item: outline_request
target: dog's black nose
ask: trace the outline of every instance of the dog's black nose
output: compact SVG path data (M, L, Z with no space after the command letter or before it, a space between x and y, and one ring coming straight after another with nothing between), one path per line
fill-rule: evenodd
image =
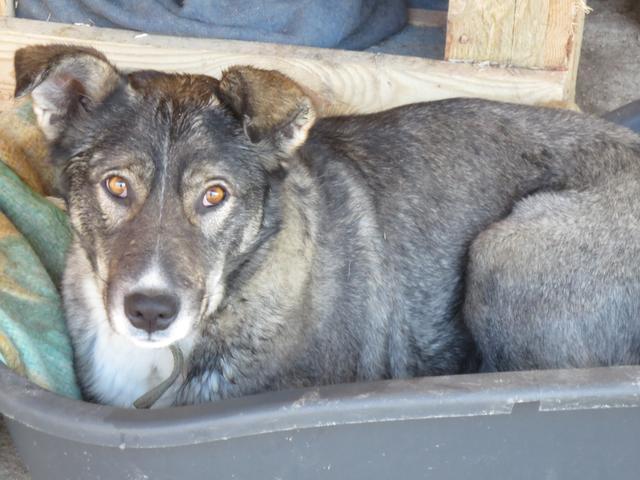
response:
M126 296L124 301L125 305L125 312L132 325L137 328L152 333L156 331L166 329L172 322L175 318L178 312L179 304L177 297L171 294L163 293L146 293L136 292Z

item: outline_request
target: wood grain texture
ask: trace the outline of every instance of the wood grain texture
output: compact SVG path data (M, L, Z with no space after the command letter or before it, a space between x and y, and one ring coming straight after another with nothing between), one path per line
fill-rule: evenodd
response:
M516 3L513 44L511 59L512 65L551 69L569 69L572 52L579 47L578 29L581 33L580 22L580 17L584 18L584 8L575 0L518 0Z
M447 41L445 49L445 58L449 60L458 60L480 62L484 61L504 65L552 70L569 70L572 65L572 53L580 49L581 35L585 8L582 0L502 0L498 2L480 2L476 0L450 0Z
M408 11L408 23L413 26L420 27L424 27L445 28L447 24L447 12L445 11L409 8Z
M0 16L14 17L15 15L15 6L14 1L16 0L0 0Z
M449 5L445 51L445 60L452 60L482 62L490 62L502 65L511 65L511 56L512 52L516 4L516 0L485 1L471 0L449 0Z
M582 44L585 19L586 15L589 11L586 6L586 3L582 4L576 3L575 19L573 27L573 33L574 37L572 42L567 44L568 53L567 68L567 74L564 85L565 91L563 95L567 102L575 104L576 86L578 69Z
M6 101L12 98L14 86L13 67L13 55L16 49L30 44L71 43L94 46L105 53L115 64L124 69L154 69L175 72L202 73L218 77L224 69L232 65L245 64L263 68L279 70L293 78L307 89L313 91L321 113L372 112L408 103L454 97L480 97L518 103L539 104L564 101L566 74L562 72L550 72L497 68L430 60L418 58L248 42L146 35L128 31L58 24L13 18L0 18L0 97Z

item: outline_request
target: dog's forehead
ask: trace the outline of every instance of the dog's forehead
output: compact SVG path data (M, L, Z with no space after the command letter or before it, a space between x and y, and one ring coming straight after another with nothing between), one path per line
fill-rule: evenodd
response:
M128 75L128 84L134 95L125 96L125 101L130 102L129 106L134 117L135 127L142 136L152 137L155 144L181 143L194 146L212 144L211 132L229 125L229 112L221 105L217 95L218 80L204 75L170 74L153 71L138 71Z
M112 99L120 104L104 110L104 121L98 119L93 126L98 130L107 125L108 132L99 136L102 140L91 166L101 171L113 168L125 168L131 171L138 169L149 173L136 175L141 178L152 178L149 172L162 171L185 180L192 176L194 182L199 182L202 176L218 174L244 178L248 172L258 168L254 147L244 135L241 125L231 112L219 101L216 94L217 80L202 75L173 75L154 72L138 72L129 75L132 92Z
M178 74L171 74L154 71L138 71L128 74L129 85L144 97L161 97L177 106L200 105L215 105L219 104L217 93L219 86L219 81L215 78L204 75Z

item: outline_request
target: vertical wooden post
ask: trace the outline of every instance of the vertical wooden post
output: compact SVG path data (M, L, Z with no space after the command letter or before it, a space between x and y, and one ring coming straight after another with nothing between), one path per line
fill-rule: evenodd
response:
M445 60L476 62L489 62L502 65L510 64L513 41L513 34L516 0L450 0L449 4L445 50Z
M14 17L15 15L14 0L0 0L0 16L10 17Z
M457 61L486 62L510 66L551 70L565 70L571 67L575 53L579 49L586 6L582 0L450 0L449 5L445 59Z
M578 2L582 8L578 8L579 11L576 13L574 27L574 34L571 45L566 47L571 49L567 53L568 57L567 68L568 71L564 86L564 97L568 102L575 103L575 98L576 82L582 43L585 18L585 14L590 11L584 2Z
M564 88L564 99L568 102L574 102L576 76L581 45L585 14L588 8L583 0L449 0L445 54L445 60L478 63L487 62L498 65L567 72Z

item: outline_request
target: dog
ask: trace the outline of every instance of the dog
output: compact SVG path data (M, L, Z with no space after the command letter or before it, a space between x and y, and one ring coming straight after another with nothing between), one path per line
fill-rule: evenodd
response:
M96 50L82 47L53 45L22 48L15 54L16 96L31 95L36 119L49 144L74 233L62 287L77 374L87 400L126 407L170 375L173 365L170 347L178 347L187 360L178 380L160 399L158 406L200 403L266 391L335 383L483 371L627 364L639 363L640 353L640 137L625 129L579 113L471 99L452 99L405 106L374 114L319 118L305 90L282 73L233 66L219 78L149 71L121 72Z

